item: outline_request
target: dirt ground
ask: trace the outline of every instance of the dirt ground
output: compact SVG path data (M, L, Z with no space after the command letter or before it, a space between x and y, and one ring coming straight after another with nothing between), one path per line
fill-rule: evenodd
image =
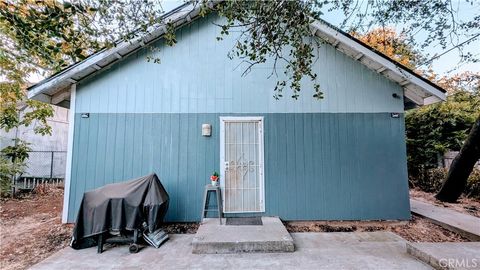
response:
M56 187L46 186L37 189L36 193L21 195L14 199L0 199L0 269L4 270L19 269L25 269L34 264L41 261L52 254L68 245L71 239L71 235L73 227L73 224L66 225L61 223L61 216L63 201L63 189ZM196 223L167 223L163 227L167 233L175 234L180 233L188 233L195 234L199 225Z
M24 269L40 261L69 244L73 225L61 225L61 215L63 200L63 189L54 187L39 189L35 194L28 194L15 199L0 199L0 269L4 270L19 269ZM418 242L462 242L468 240L457 234L444 229L420 217L414 216L411 221L397 222L380 222L370 221L348 222L319 222L313 221L285 222L288 232L343 232L366 231L392 231L409 241ZM199 227L198 223L168 223L163 226L167 233L195 233ZM453 209L471 209L472 204L468 203L466 208L461 205L447 206ZM479 209L478 204L473 204L475 209ZM418 192L411 196L418 197ZM425 199L429 197L424 195Z
M199 223L167 223L162 226L162 228L169 234L195 234L198 229L199 225Z
M42 260L57 251L68 245L71 234L71 226L61 224L61 215L63 200L63 189L56 187L40 188L36 194L26 194L16 199L0 200L0 269L4 270L15 269L24 269Z
M412 242L468 242L469 240L457 234L432 223L425 219L417 216L412 216L412 220L408 221L352 221L303 221L283 222L289 232L362 232L385 231L389 231L395 233L405 239Z
M456 233L445 229L431 222L424 218L417 216L412 216L412 220L401 222L376 221L340 222L313 222L309 221L295 222L285 222L288 232L351 232L358 231L362 232L367 231L390 231L399 235L406 240L413 242L468 242L469 240ZM480 201L464 197L460 198L458 203L443 203L435 199L433 194L414 189L410 191L410 196L415 199L436 205L452 209L456 211L475 216L480 217Z
M462 196L458 201L458 203L445 203L437 200L434 196L436 194L424 192L418 189L410 189L410 197L417 200L433 204L439 206L447 208L463 213L475 216L480 218L480 200L470 198L466 198Z

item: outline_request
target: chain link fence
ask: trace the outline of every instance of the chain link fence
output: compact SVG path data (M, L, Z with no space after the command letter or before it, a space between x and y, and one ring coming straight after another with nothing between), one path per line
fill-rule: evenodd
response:
M17 178L15 184L16 188L25 189L33 189L37 184L49 183L57 185L63 184L66 168L66 151L30 151L28 159L25 161L26 165L25 172L21 176Z
M66 160L66 151L30 151L29 156L26 162L27 167L25 171L22 175L22 177L52 178L65 178Z

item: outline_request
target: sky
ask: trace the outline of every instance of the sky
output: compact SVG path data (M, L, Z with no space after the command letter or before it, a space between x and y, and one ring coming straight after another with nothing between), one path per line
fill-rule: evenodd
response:
M474 63L463 63L458 65L460 59L457 50L453 50L441 56L432 63L431 67L434 72L440 75L452 75L466 71L480 72L480 62ZM466 20L470 19L474 16L474 12L480 9L480 0L472 6L464 0L452 0L454 5L458 9L459 19L462 20ZM334 25L339 26L344 19L344 15L340 12L325 12L323 19ZM183 0L162 0L162 6L165 13L186 2ZM468 45L465 49L474 54L480 53L480 39L477 40ZM427 54L434 55L449 49L444 49L439 46L430 46L424 49ZM28 79L33 83L40 81L43 77L37 74L34 74Z
M467 71L480 72L480 63L463 63L458 65L460 58L457 50L453 50L443 55L433 62L431 67L435 73L442 75L451 75ZM472 19L476 12L478 16L478 10L480 10L480 0L475 0L473 6L465 0L452 0L452 6L458 10L458 19L466 21ZM332 24L338 26L340 25L345 17L341 12L325 12L323 19ZM438 46L430 46L426 48L424 52L432 56L436 54L443 53L451 47L444 49L437 45ZM480 53L480 38L465 47L465 50L475 54ZM421 33L417 36L421 39L427 36ZM464 37L462 41L468 39Z

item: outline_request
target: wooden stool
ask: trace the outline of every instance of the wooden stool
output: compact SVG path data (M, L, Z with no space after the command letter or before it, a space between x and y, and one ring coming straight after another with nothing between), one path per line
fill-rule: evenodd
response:
M205 188L204 197L202 209L202 222L208 212L217 211L220 223L221 225L222 223L223 213L221 195L221 190L219 186L214 186L210 184L209 184L205 186ZM217 204L216 209L214 208L210 208L208 204L209 204L210 194L212 192L216 193Z

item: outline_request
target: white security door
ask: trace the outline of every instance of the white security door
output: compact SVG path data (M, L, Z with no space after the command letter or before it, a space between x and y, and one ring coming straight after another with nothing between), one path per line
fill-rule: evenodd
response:
M264 174L263 162L264 158L263 147L263 117L221 117L220 155L221 179L220 181L223 195L223 206L224 212L229 213L261 212L265 212L264 201Z

